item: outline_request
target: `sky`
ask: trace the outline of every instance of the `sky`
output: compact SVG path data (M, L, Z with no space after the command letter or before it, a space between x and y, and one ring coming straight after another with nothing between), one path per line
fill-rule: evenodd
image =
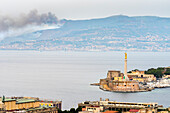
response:
M155 16L166 17L170 17L170 0L0 0L0 16L4 15L7 16L19 16L19 15L24 13L28 13L32 10L38 10L39 13L44 13L51 12L55 14L59 19L70 19L75 20L80 19L84 19L101 18L116 15L138 16Z

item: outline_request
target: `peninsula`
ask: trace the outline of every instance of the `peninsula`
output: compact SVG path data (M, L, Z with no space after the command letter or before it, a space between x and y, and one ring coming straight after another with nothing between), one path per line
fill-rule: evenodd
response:
M106 91L121 92L143 92L150 91L156 88L159 88L170 87L170 76L168 75L164 76L163 75L164 79L159 79L159 80L153 75L155 74L148 73L150 74L146 74L145 71L134 70L127 73L127 53L125 53L124 73L119 72L121 71L109 70L107 74L107 78L102 79L101 78L99 83L90 84L92 85L96 85L100 87L99 88ZM168 66L167 68L169 69Z

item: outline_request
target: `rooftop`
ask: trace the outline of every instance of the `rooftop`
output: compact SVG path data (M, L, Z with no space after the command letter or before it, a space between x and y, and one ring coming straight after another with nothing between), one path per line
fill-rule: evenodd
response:
M22 103L35 102L38 100L30 99L15 99L9 98L5 98L4 102L15 101L16 101L16 104ZM2 100L2 98L0 98L1 102Z
M11 101L16 101L16 99L7 98L6 97L4 101L6 102ZM1 99L2 101L2 98Z
M30 99L17 99L17 103L16 101L17 104L22 103L23 103L36 102L38 100Z

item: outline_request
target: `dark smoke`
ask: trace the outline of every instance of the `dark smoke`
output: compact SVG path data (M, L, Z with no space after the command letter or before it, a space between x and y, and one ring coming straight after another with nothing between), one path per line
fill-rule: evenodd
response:
M58 20L56 16L50 12L46 14L38 14L38 11L36 10L31 10L33 11L29 11L31 12L27 14L23 14L18 17L20 18L12 18L8 16L0 16L0 32L7 32L11 29L15 30L24 28L25 27L32 25L37 26L45 24L51 25L55 25L53 24L57 25L58 24Z

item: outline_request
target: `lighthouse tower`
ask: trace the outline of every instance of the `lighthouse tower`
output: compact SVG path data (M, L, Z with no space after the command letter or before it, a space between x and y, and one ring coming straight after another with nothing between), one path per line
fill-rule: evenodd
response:
M124 80L126 81L130 80L129 79L127 75L127 53L125 53L125 58L124 71Z

